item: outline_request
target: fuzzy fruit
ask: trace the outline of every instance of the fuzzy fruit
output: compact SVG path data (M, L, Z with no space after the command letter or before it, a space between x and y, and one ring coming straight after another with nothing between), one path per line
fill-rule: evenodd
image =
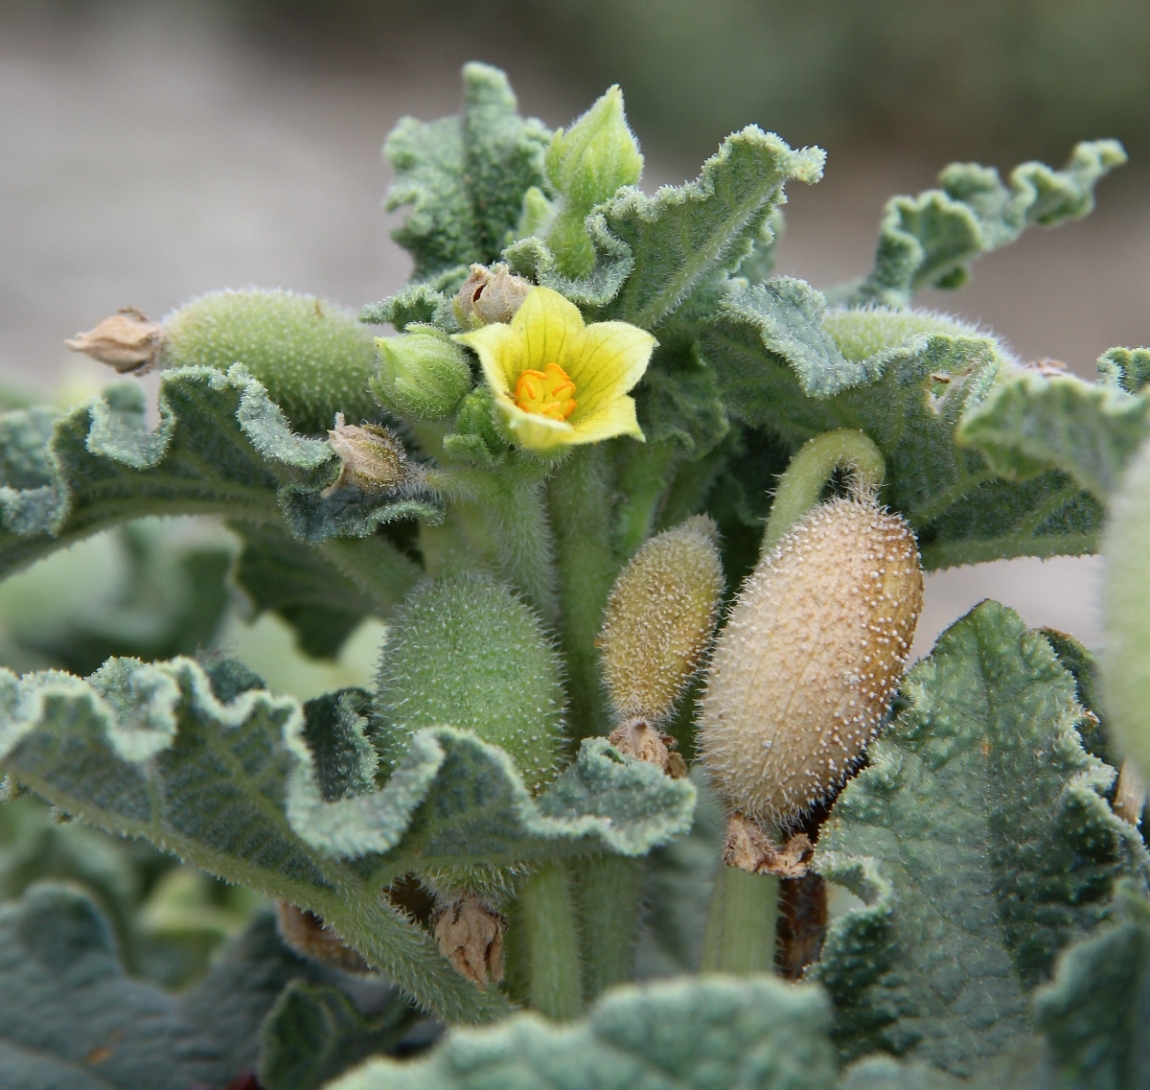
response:
M865 499L838 499L815 507L789 530L744 585L729 620L716 641L700 715L699 749L717 791L732 810L764 824L785 827L840 784L880 725L903 672L922 604L923 576L914 536L905 521Z
M469 730L507 752L520 770L529 789L537 793L556 773L564 745L563 696L560 661L535 612L504 585L482 574L462 573L423 583L412 591L390 622L377 677L376 713L380 731L378 743L383 761L394 768L404 754L412 734L422 728L446 725Z
M642 718L654 724L667 718L698 669L713 633L724 586L723 573L716 543L716 526L707 516L696 516L646 542L616 579L606 610L605 621L599 640L603 673L618 720Z

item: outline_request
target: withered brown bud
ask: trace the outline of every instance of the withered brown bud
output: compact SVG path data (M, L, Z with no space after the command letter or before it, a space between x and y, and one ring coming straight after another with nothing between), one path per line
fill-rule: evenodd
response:
M115 314L103 320L92 330L65 341L66 346L73 351L83 353L96 360L111 366L119 373L144 374L154 367L164 341L163 327L151 322L137 308L125 307Z
M326 496L343 487L355 485L368 494L379 494L391 491L410 491L422 482L422 472L408 458L400 438L386 428L370 424L360 426L347 424L342 413L337 413L334 429L329 430L329 442L343 463L338 478L322 494Z
M673 779L682 778L687 772L685 761L675 748L676 740L671 736L664 733L643 718L635 718L622 723L608 738L608 742L620 752L658 767Z
M511 274L507 265L500 263L489 268L478 264L471 265L469 276L460 289L454 301L454 308L457 320L467 330L494 323L509 322L520 306L533 285L525 279Z
M357 951L346 945L336 933L325 926L322 920L314 914L281 900L276 905L277 925L280 936L288 946L303 957L328 964L349 973L364 974L371 972L371 968Z
M769 874L782 878L799 878L806 875L809 861L813 854L813 845L806 833L796 833L780 846L759 825L736 812L728 820L723 856L725 864L751 873Z
M1116 788L1113 810L1122 819L1137 827L1141 825L1143 812L1147 801L1147 793L1145 783L1134 766L1128 758L1122 764Z
M484 989L489 981L498 982L504 978L504 934L508 920L488 905L482 898L474 894L465 894L443 905L437 916L434 931L440 950L459 974Z

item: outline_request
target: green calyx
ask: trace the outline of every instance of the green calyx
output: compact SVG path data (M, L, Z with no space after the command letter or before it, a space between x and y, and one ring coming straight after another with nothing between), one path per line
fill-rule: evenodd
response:
M371 390L385 407L406 418L418 420L435 420L448 416L471 388L471 373L466 354L443 333L431 326L411 326L411 331L392 338L376 338L375 343L379 359L379 369L370 382Z

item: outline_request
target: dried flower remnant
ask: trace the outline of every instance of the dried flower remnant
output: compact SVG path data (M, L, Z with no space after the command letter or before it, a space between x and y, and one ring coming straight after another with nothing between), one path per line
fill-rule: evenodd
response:
M673 779L679 779L686 775L687 769L684 759L675 749L677 742L672 736L664 733L644 719L636 717L620 725L608 737L608 742L620 752L656 766Z
M69 349L111 366L120 374L143 374L153 369L165 340L164 327L148 320L142 312L132 307L124 307L115 314L102 320L91 330L64 342Z
M423 476L418 466L410 461L400 439L386 428L369 424L360 426L346 424L342 412L336 415L335 428L329 431L329 441L342 463L339 476L322 494L326 497L341 488L353 486L370 495L410 491L423 483Z
M471 265L469 275L452 302L457 322L466 329L473 329L493 323L509 323L534 286L528 281L512 274L506 264L498 263L489 268L478 264Z
M371 972L371 968L356 950L350 947L315 914L281 900L276 903L277 928L282 939L292 950L306 958L333 966L345 972L363 974Z
M728 820L723 855L725 864L750 873L765 874L791 879L804 877L808 870L808 863L815 848L805 832L792 835L780 846L756 823L736 812Z
M784 829L842 782L880 725L903 672L922 603L922 570L913 533L900 516L882 510L868 497L835 500L815 507L786 533L749 578L716 645L701 706L700 750L715 786L730 808L756 822Z
M440 950L460 975L473 982L481 989L485 989L488 983L502 981L504 974L504 934L508 920L475 894L464 894L445 904L438 910L433 930Z

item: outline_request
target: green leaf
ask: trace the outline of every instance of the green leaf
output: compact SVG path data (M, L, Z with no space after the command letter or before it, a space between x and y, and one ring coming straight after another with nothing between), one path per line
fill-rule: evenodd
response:
M1034 994L1034 1018L1045 1034L1058 1071L1069 1084L1082 1090L1134 1090L1145 1086L1150 1078L1150 909L1143 890L1124 882L1118 891L1118 922L1064 952L1054 980Z
M258 1071L259 1085L266 1090L318 1090L331 1080L373 1055L391 1053L401 1045L420 1019L419 1013L398 993L394 993L381 1011L370 1016L361 1013L339 988L295 982L283 993L262 1029L263 1052Z
M916 529L925 566L930 569L1012 556L1073 554L1095 550L1102 519L1102 506L1061 471L1049 470L1023 483L1001 480L979 452L958 446L954 435L962 420L1012 367L997 344L952 320L925 313L876 310L828 310L819 322L822 297L800 281L777 279L750 289L733 282L700 335L699 354L715 371L729 412L746 422L767 429L793 450L818 433L839 428L861 429L880 447L888 468L882 499L903 513Z
M1100 382L1108 383L1132 394L1139 394L1150 380L1150 349L1112 348L1102 355L1096 364Z
M784 184L792 179L812 184L820 179L825 155L818 149L793 150L780 139L752 125L725 139L718 152L704 163L699 179L678 187L663 187L651 198L636 189L625 189L601 210L608 230L629 247L635 267L606 314L646 328L655 328L715 271L737 267L784 196Z
M1025 372L1000 383L982 403L967 413L957 432L958 442L982 451L995 474L1008 479L1027 479L1052 468L1066 472L1101 502L1105 502L1115 488L1125 466L1147 433L1148 399L1108 385L1095 385L1070 375L1046 376Z
M7 464L17 461L24 467L0 485L0 574L6 574L54 550L107 527L149 515L222 514L242 522L283 528L299 539L319 543L343 534L366 539L382 524L408 517L439 518L438 509L426 500L366 496L355 488L342 488L327 496L322 494L338 473L339 460L327 441L294 435L262 386L236 365L226 374L210 368L177 369L162 374L159 398L160 424L152 433L146 429L144 393L136 383L115 384L100 398L57 419L45 445L34 451L34 441L45 437L43 414L33 411L6 414L0 437L7 439ZM350 551L343 542L332 547L343 558Z
M869 764L842 792L820 837L815 866L826 878L846 887L865 903L831 924L816 975L830 990L836 1005L836 1041L848 1058L873 1050L909 1054L960 1074L969 1074L978 1060L1007 1052L1028 1033L1027 994L1049 977L1058 951L1106 918L1114 879L1132 874L1145 884L1150 862L1136 829L1114 816L1103 797L1115 771L1084 752L1076 728L1085 714L1075 698L1075 684L1041 633L1028 632L1016 613L986 601L944 633L931 656L913 669L902 686L905 708L868 753Z
M481 993L451 969L428 935L380 897L387 883L410 872L477 861L499 863L610 851L637 856L689 829L695 790L685 781L671 781L651 765L621 757L601 738L585 742L578 758L538 799L532 799L508 755L450 727L417 732L395 774L378 790L371 781L374 753L365 743L367 723L354 696L311 702L309 722L297 701L261 690L257 679L237 663L217 662L208 671L188 658L152 665L113 659L87 681L58 673L0 676L0 761L8 774L71 814L108 831L147 839L212 873L312 911L418 1001L450 1020L481 1020L506 1011L506 1001L495 992Z
M860 285L838 294L839 300L854 305L873 303L895 306L906 304L923 287L958 288L969 279L971 262L982 254L1015 241L1027 226L1049 226L1085 216L1093 209L1095 184L1115 167L1126 163L1126 154L1117 140L1078 143L1066 167L1058 172L1038 162L1023 163L1011 172L1009 186L1003 184L996 170L973 164L952 164L940 174L940 189L928 190L916 197L894 197L885 208L873 270Z
M518 117L516 99L502 71L474 62L463 67L464 107L462 115L424 124L408 117L400 121L385 144L384 152L396 175L386 201L389 211L410 205L411 210L403 224L393 232L393 238L415 258L414 280L428 281L442 274L473 263L491 263L511 238L521 212L524 194L530 187L543 185L543 160L551 134L539 120Z
M30 889L21 901L0 907L0 1083L8 1090L185 1090L197 1084L220 1088L240 1072L231 1066L229 1057L200 1026L183 1014L176 1000L154 986L130 980L120 965L112 932L91 901L72 887L43 884Z
M372 1061L330 1086L329 1090L478 1090L482 1087L562 1086L565 1090L608 1090L630 1086L651 1090L830 1090L835 1080L835 1060L826 1038L827 1010L821 991L805 986L788 986L770 978L743 980L687 979L640 988L622 987L601 1000L586 1020L572 1026L554 1026L532 1015L519 1015L490 1030L453 1032L428 1058L400 1064L387 1060Z
M248 596L257 614L271 609L294 627L299 645L306 654L322 658L334 658L346 640L368 614L387 616L422 575L419 567L379 534L360 542L334 541L324 550L296 540L273 526L235 525L245 544L233 571L237 583Z

